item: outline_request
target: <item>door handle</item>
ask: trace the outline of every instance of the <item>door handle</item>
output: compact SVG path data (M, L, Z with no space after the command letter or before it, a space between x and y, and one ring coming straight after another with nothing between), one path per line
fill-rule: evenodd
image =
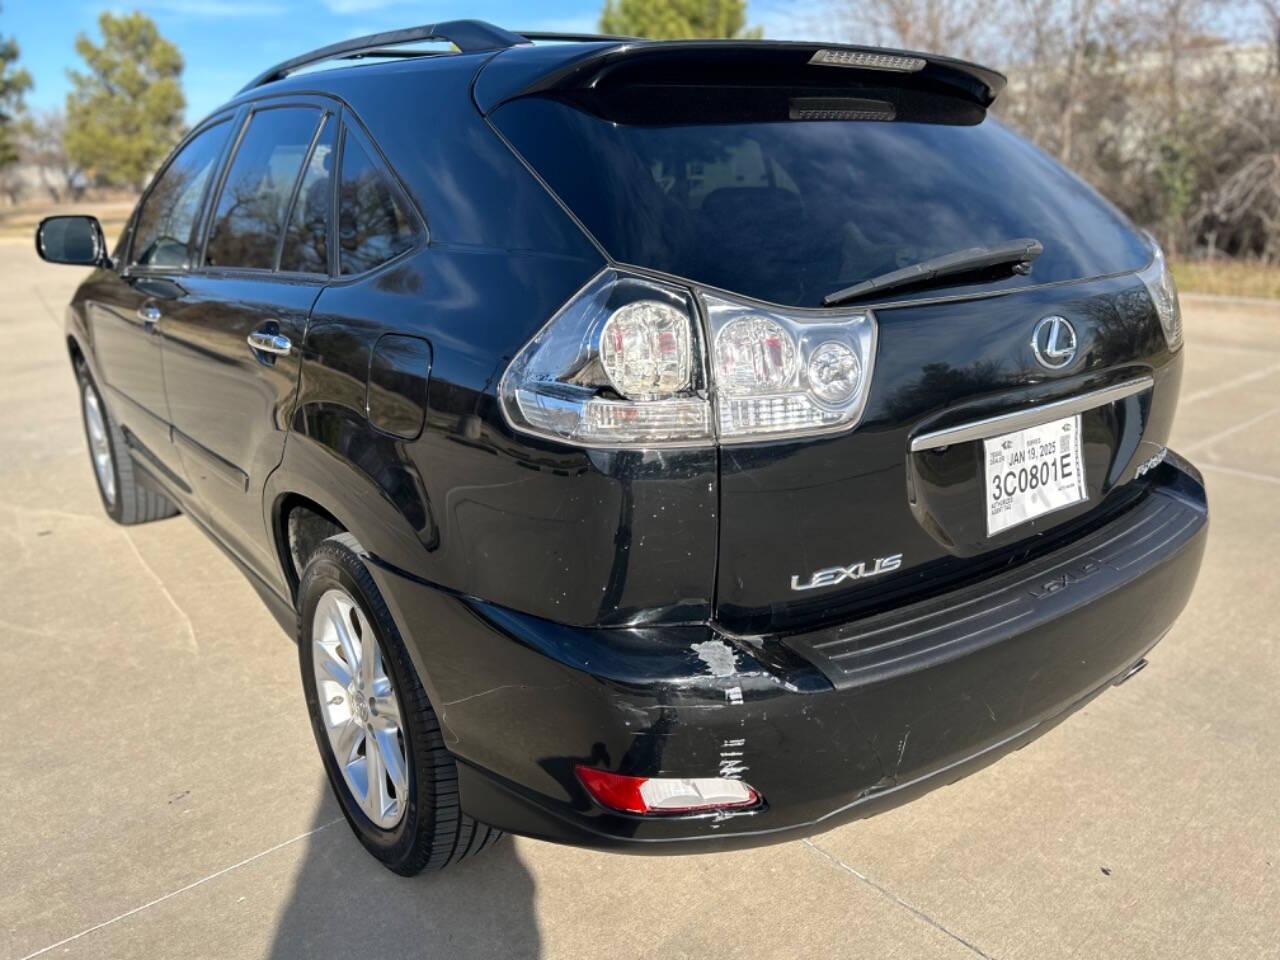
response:
M137 316L143 321L144 329L148 332L153 332L156 326L162 318L161 310L154 304L148 303L137 309Z
M248 345L256 351L282 356L287 355L291 352L292 345L289 338L281 334L259 331L248 334L247 341Z

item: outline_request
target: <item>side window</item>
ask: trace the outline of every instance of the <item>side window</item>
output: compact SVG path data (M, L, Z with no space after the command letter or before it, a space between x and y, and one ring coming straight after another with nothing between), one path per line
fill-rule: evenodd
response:
M385 177L350 131L345 130L339 196L339 251L340 273L344 275L358 274L373 268L397 256L412 246L415 239L414 227Z
M297 181L320 120L320 110L313 108L295 107L262 109L254 113L232 161L218 200L205 252L205 265L212 266L272 269L284 219Z
M328 274L328 227L332 196L332 175L337 119L329 116L308 161L286 230L279 269L283 271Z
M221 121L198 134L180 151L153 186L138 214L132 246L131 265L176 268L181 269L190 265L194 254L190 241L205 189L214 171L229 128L227 121Z

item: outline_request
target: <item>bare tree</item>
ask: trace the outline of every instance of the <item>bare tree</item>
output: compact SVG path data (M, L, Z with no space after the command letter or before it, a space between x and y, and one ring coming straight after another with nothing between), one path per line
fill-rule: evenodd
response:
M832 0L831 12L842 33L858 42L897 46L905 48L972 58L981 57L999 47L995 32L1006 0Z
M1088 57L1087 48L1092 38L1094 27L1094 20L1099 0L1071 0L1067 5L1066 39L1067 43L1063 97L1064 103L1060 139L1059 157L1069 164L1074 159L1072 150L1075 119L1081 108L1080 94L1083 84L1081 75L1085 68Z
M1248 83L1234 83L1223 99L1216 107L1216 113L1222 116L1221 131L1204 174L1205 186L1188 221L1188 233L1201 241L1211 255L1221 251L1237 255L1256 256L1268 261L1280 260L1280 1L1265 0L1261 5L1267 20L1269 56L1265 73Z
M4 195L12 206L19 204L25 196L27 186L23 178L21 170L14 164L0 166L0 194Z
M1011 81L995 108L1002 118L1100 189L1138 223L1153 230L1171 254L1228 254L1280 259L1280 0L997 0L997 8L967 0L833 0L831 21L840 25L842 38L861 43L884 43L978 59L1005 70ZM1260 13L1265 47L1242 35L1250 12ZM1258 50L1265 50L1269 71L1259 64Z
M1271 52L1273 68L1280 64L1280 0L1259 0L1259 6L1267 38L1271 48Z
M77 200L83 195L86 183L83 170L69 155L65 145L66 121L62 111L51 110L27 118L22 131L22 152L26 161L37 167L43 185L54 202Z

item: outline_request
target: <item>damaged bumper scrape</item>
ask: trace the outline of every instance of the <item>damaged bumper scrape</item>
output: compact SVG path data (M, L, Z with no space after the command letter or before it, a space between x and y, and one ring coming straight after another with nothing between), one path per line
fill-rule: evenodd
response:
M886 809L966 775L1033 739L1127 674L1168 630L1192 591L1207 534L1207 509L1201 477L1186 462L1172 456L1154 470L1149 492L1131 509L1064 547L975 584L864 619L793 637L733 637L708 624L655 628L594 629L565 626L437 591L376 567L372 570L400 623L432 624L409 643L459 768L463 807L479 820L519 833L583 845L656 853L749 846L815 833ZM709 814L644 816L615 813L595 804L573 773L578 763L637 777L739 777L763 798L754 808Z

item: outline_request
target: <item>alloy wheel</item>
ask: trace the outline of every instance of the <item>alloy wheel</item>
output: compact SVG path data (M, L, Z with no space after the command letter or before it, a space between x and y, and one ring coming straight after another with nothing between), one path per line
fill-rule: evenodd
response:
M312 657L319 708L334 758L353 797L370 820L381 829L393 829L402 818L408 798L408 773L402 715L394 687L385 669L382 651L365 613L349 594L337 588L326 591L318 601L312 623Z
M114 506L116 498L116 480L105 415L96 391L91 384L86 382L83 387L83 406L91 455L99 487L108 506Z

